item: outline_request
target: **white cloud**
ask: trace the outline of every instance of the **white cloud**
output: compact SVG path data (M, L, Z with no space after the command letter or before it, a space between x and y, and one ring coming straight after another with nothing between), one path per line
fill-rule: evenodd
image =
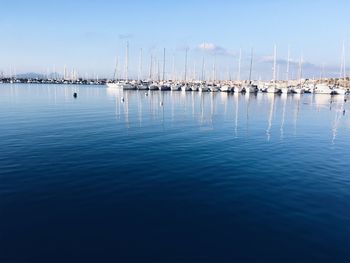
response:
M197 47L200 49L206 51L214 51L218 49L218 46L214 45L216 44L210 43L204 43L206 42L202 43Z
M273 63L274 59L274 57L272 56L262 56L259 61L263 63ZM276 61L277 64L287 64L287 60L285 59L277 58ZM289 62L291 64L299 64L299 60L290 59ZM303 61L303 64L308 62Z
M203 42L197 46L197 49L206 52L221 55L231 55L233 54L226 49L213 43Z

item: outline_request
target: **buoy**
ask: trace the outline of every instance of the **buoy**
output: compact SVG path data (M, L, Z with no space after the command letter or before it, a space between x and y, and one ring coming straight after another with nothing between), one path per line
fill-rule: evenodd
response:
M121 97L121 101L124 102L124 97Z
M148 96L148 93L145 93L145 96Z
M77 98L77 93L75 91L73 94L74 99L75 98Z
M163 106L163 102L161 100L160 105L161 106Z

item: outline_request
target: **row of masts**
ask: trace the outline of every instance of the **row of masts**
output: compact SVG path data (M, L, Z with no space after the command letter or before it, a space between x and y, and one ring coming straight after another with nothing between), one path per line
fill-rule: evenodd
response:
M165 76L166 68L166 50L167 49L163 48L162 76L160 79L160 68L159 61L156 57L151 54L150 57L150 61L148 79L155 79L154 75L156 75L156 78L159 82L160 80L164 81L166 80ZM129 43L127 42L126 46L125 67L124 76L124 80L129 81ZM143 50L141 47L139 57L139 63L137 77L138 82L142 79L143 65ZM189 80L188 75L188 47L185 51L184 76L184 81L186 82ZM119 61L117 56L115 60L115 67L113 75L113 80L118 80L118 71ZM200 80L205 81L205 59L203 55L201 69ZM237 79L240 80L241 78L241 65L242 53L241 48L239 53L238 68L238 72ZM212 81L215 81L217 77L216 62L216 58L215 56L212 68ZM174 81L176 78L175 59L175 55L173 55L172 78ZM193 67L193 71L192 80L195 80L197 78L196 69L196 64L194 61ZM250 67L249 80L251 80L252 71L253 55L253 49L252 51L251 63Z
M166 81L166 49L163 47L162 71L160 71L160 60L152 54L150 56L150 60L148 78L149 80ZM129 81L129 42L126 42L126 48L124 77L118 78L118 57L116 57L115 67L113 75L113 80L117 81L117 80L121 79ZM201 69L201 73L197 74L196 68L196 63L193 64L193 69L192 80L198 80L205 81L207 72L206 69L205 58L203 54ZM279 65L277 65L277 46L274 44L273 55L272 78L271 82L276 83L279 78ZM143 50L141 47L139 57L139 63L137 75L137 80L140 81L143 79ZM185 52L183 79L184 82L190 81L188 73L188 48L186 47ZM340 78L346 78L346 74L345 43L343 43L342 57ZM241 82L242 51L241 48L238 55L237 75L236 80ZM252 82L254 54L253 48L251 48L249 72L248 83ZM303 57L301 54L298 64L297 78L301 81L303 74ZM286 73L286 82L288 83L290 79L290 48L288 47ZM217 79L216 56L214 56L212 70L211 81L215 82ZM171 78L169 79L176 80L177 78L175 63L175 55L173 55L172 70ZM324 77L324 63L323 65L321 77ZM227 69L228 80L232 78L228 70ZM200 78L197 78L198 74Z
M189 76L188 57L189 48L185 48L184 71L180 74L184 74L182 78L177 74L175 64L175 54L173 55L172 68L172 73L166 75L166 49L163 48L162 70L160 70L160 66L161 60L152 54L150 55L150 59L148 79L150 80L165 81L169 79L176 80L181 80L186 82L198 80L203 81L207 80L215 82L218 78L217 73L216 56L214 55L213 59L212 72L208 71L204 55L202 56L201 67L201 73L197 72L196 66L196 62L193 63L193 71L192 76ZM46 79L62 79L66 80L91 79L99 80L99 75L95 73L91 76L79 74L75 68L69 70L65 65L62 74L57 74L55 65L51 74L47 68ZM128 81L130 80L129 69L129 41L126 42L124 73L123 76L118 69L121 65L118 55L115 59L115 66L112 79L115 81L122 79ZM279 80L279 66L277 63L277 46L274 45L273 53L272 82L275 83ZM346 80L347 76L345 45L344 41L342 47L340 73L338 78ZM139 62L137 74L137 80L140 81L145 79L143 64L143 50L141 47L139 57ZM236 79L239 83L241 80L242 51L240 48L238 55L237 75ZM300 82L303 77L303 56L301 55L298 63L298 68L296 76ZM288 47L286 74L285 78L287 83L290 81L290 65L291 61L290 56L290 48ZM251 83L252 77L254 56L253 47L251 50L248 82ZM16 69L11 67L9 73L9 78L16 78ZM323 62L320 77L321 81L325 77L324 70L325 65ZM227 80L231 80L232 75L231 75L229 70L227 70ZM6 74L0 72L0 78L4 78Z

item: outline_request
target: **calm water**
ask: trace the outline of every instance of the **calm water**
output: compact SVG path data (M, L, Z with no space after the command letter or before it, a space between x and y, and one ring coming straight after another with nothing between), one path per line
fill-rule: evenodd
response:
M346 103L343 96L311 95L280 96L271 94L239 95L218 93L150 92L127 91L110 90L104 87L25 85L3 85L0 89L0 262L267 262L350 262L350 100ZM78 90L78 99L73 99L72 92Z

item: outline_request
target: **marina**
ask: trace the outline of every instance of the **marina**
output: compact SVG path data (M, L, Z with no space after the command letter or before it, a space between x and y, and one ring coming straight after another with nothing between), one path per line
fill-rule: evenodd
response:
M60 79L14 79L5 78L0 80L0 84L43 84L47 85L51 84L58 85L103 85L109 88L113 88L125 90L155 90L166 91L170 90L175 91L179 91L220 92L251 93L273 93L280 94L284 93L289 94L313 93L318 94L341 95L350 94L350 81L346 78L339 80L330 80L326 82L322 80L313 80L305 79L300 85L298 81L288 81L290 82L281 81L277 83L273 82L249 81L220 81L212 82L194 81L188 82L178 81L176 82L171 80L167 81L153 81L149 80L139 81L135 80L127 81L123 80L119 81L113 81L106 79L95 80L91 79L66 80ZM339 82L344 83L344 85L339 84Z
M1 34L0 49L0 263L263 263L350 263L350 48L349 19L350 1L337 0L307 1L302 0L284 1L269 0L259 1L196 0L158 1L12 0L1 4L0 30Z
M47 261L60 262L69 254L69 259L104 260L114 258L124 261L156 261L159 256L166 261L209 262L229 260L234 261L304 260L310 262L349 258L349 190L348 162L349 158L350 104L344 101L345 95L251 93L201 92L126 90L102 86L23 84L0 84L0 176L1 180L0 199L1 222L0 227L0 261L10 258L16 261ZM43 253L35 252L38 246ZM177 251L176 256L172 252L175 246Z

